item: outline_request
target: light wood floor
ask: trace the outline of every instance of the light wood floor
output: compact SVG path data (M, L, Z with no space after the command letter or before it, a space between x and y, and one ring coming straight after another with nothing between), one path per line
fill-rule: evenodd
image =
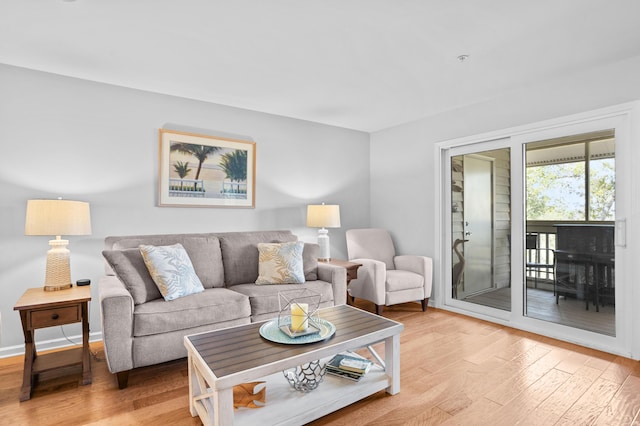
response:
M384 316L404 323L405 329L401 336L401 392L393 397L381 392L317 421L313 425L578 425L623 425L640 424L640 363L635 361L433 308L423 314L418 304L404 304L385 309ZM128 389L118 391L115 379L107 370L101 343L93 343L92 348L98 355L92 362L93 384L86 386L78 386L79 375L55 378L43 377L30 400L22 403L17 401L22 378L22 357L0 360L0 424L22 425L93 424L198 425L200 420L191 418L188 408L187 367L184 359L131 372ZM374 306L358 300L357 305L372 312Z

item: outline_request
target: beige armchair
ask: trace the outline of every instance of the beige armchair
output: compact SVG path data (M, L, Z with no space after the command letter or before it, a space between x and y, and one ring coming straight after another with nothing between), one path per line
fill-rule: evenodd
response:
M394 244L388 231L381 229L353 229L346 232L347 249L349 260L362 264L358 271L358 278L350 282L348 292L352 299L359 298L371 301L376 305L376 313L381 315L385 306L413 301L420 301L422 305L422 310L426 311L432 288L432 259L428 257L411 255L396 255Z

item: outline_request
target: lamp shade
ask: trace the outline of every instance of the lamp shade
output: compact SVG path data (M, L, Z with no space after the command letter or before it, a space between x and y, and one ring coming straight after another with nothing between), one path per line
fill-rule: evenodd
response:
M324 204L320 205L307 205L307 227L324 228L340 228L340 216L339 205L327 205Z
M74 235L91 235L90 207L88 202L65 200L28 200L27 204L25 230L25 235L42 235L51 236Z

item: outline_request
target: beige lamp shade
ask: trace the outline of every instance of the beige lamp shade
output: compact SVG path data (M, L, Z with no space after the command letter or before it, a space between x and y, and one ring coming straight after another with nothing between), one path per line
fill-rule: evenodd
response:
M40 235L51 236L74 235L91 235L90 207L88 202L65 200L28 200L27 205L25 231L25 235Z
M40 235L53 236L57 238L49 241L50 249L47 254L47 261L45 283L44 287L45 291L63 290L72 287L70 275L70 253L67 247L69 241L61 239L61 235L91 235L91 227L89 203L85 202L66 200L28 200L26 214L25 235Z
M320 205L307 205L307 227L324 228L340 228L340 214L339 205L327 205L324 204Z

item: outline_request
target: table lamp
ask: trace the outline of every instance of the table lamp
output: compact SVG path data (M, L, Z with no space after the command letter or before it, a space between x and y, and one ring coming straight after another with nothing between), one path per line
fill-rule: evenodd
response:
M340 218L339 205L326 205L323 203L320 205L307 205L307 226L319 228L318 231L318 243L320 247L320 261L330 261L330 245L328 231L326 228L336 228L340 227Z
M61 235L91 235L90 211L89 203L85 202L59 199L55 200L27 200L25 235L41 235L56 236L54 240L49 240L50 249L47 254L47 261L44 291L53 291L67 289L72 287L70 275L70 253L67 248L68 240L62 240Z

